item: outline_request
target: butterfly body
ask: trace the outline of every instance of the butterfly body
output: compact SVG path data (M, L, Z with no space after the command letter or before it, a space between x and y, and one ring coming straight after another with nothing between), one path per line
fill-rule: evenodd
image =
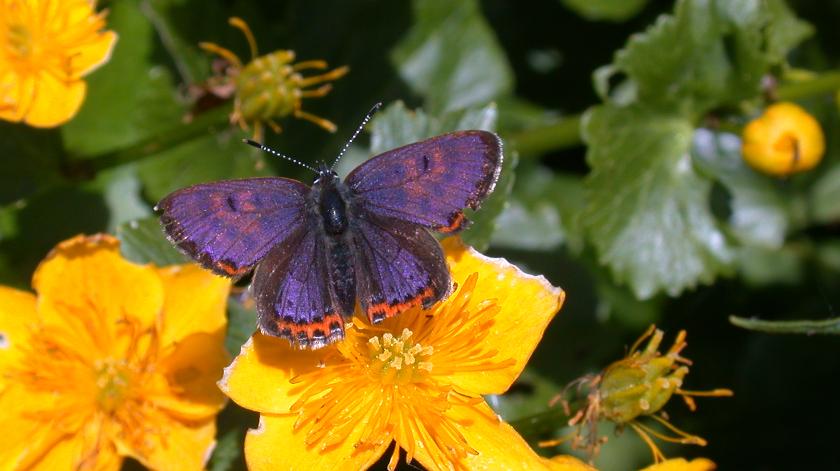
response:
M475 210L494 187L502 162L501 142L495 134L483 131L461 131L417 142L376 156L356 168L344 181L323 164L311 188L296 180L269 177L215 182L192 186L172 193L158 204L165 233L179 248L207 268L222 276L239 277L254 267L252 286L260 329L267 334L286 338L299 348L319 348L344 338L344 321L353 317L356 304L373 324L416 305L426 308L449 295L453 285L441 246L428 229L455 234L468 225L462 210L467 206Z

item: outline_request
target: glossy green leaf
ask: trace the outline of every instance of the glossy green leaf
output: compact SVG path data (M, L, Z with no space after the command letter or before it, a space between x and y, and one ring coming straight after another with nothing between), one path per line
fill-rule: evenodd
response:
M188 263L190 259L176 249L172 243L166 238L161 225L156 216L144 219L131 221L117 227L116 234L121 243L120 249L122 254L127 260L140 264L152 263L157 266L164 266Z
M138 165L139 174L144 184L147 197L156 202L173 191L190 185L205 182L237 178L245 178L269 175L268 169L260 166L261 151L245 144L240 140L246 135L242 130L237 132L206 136L191 140L146 159Z
M588 144L587 160L592 170L586 179L588 206L582 217L591 242L596 247L600 263L608 265L617 281L627 283L639 298L646 299L661 291L674 295L701 282L708 283L732 263L734 256L710 210L709 197L712 182L696 173L689 153L694 130L690 122L676 115L662 115L640 106L619 108L603 104L590 110L584 120L584 137Z
M693 119L723 104L735 104L755 97L760 91L762 77L769 72L771 66L779 64L786 52L803 38L803 24L791 16L790 12L772 2L759 0L729 1L680 0L676 5L674 15L662 15L655 24L641 34L633 35L624 48L616 53L614 64L607 72L598 74L596 87L607 100L606 92L611 89L608 82L621 73L625 81L615 86L626 93L622 102L627 102L626 90L630 90L634 101L643 102L663 112L676 113ZM767 44L774 46L769 51Z
M831 223L840 220L840 165L835 165L824 172L815 183L812 188L811 194L812 216L815 221L819 223Z
M583 235L579 225L579 215L585 206L585 192L582 179L575 176L554 173L545 167L537 166L517 171L517 180L508 204L496 220L497 228L493 235L492 246L514 248L524 250L550 250L566 243L574 252L579 253L583 247Z
M402 78L410 85L414 92L425 98L425 107L433 114L437 115L445 111L485 104L513 90L513 74L505 55L494 34L482 15L478 0L453 1L443 0L414 0L412 4L414 13L414 25L402 42L392 51L392 58Z
M741 156L741 138L735 135L724 133L716 133L706 129L698 129L694 135L692 153L695 163L723 185L731 195L729 223L733 233L742 244L749 245L757 244L772 249L780 248L785 239L789 225L786 203L782 194L771 179L757 173L746 165Z

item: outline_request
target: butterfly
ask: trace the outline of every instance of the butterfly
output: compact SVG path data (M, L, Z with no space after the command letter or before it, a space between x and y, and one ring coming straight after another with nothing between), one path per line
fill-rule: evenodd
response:
M159 218L170 241L201 265L219 275L237 279L254 269L251 287L258 315L258 326L263 333L288 339L294 347L316 349L344 339L344 321L353 317L357 304L373 325L419 304L424 310L451 294L452 282L442 247L430 230L455 235L468 225L463 208L478 209L481 202L493 191L499 176L503 158L501 141L495 133L473 130L448 133L378 154L357 167L343 181L323 162L311 187L299 181L280 177L251 178L203 183L178 190L163 198L155 208L164 212ZM365 124L380 105L375 106L361 125ZM252 145L271 151L259 144L245 140Z

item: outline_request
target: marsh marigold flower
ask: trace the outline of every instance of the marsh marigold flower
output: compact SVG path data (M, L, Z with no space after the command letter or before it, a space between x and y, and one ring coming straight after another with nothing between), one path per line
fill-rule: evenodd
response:
M160 268L133 264L120 257L118 240L106 235L76 237L58 245L37 268L32 281L37 295L0 286L0 423L4 432L0 445L0 470L118 470L125 456L131 457L153 470L201 470L214 444L215 417L226 401L215 385L229 359L222 345L226 323L224 312L230 283L191 264Z
M248 433L244 449L249 470L366 470L396 441L388 469L395 469L402 448L409 462L416 460L428 470L515 469L550 469L583 470L589 468L573 458L552 461L539 457L508 424L500 420L483 399L481 394L500 394L507 390L521 372L547 326L564 301L563 291L550 285L544 278L526 275L503 260L486 258L451 237L443 245L458 288L452 296L425 312L416 307L371 327L357 317L347 329L345 341L314 351L293 349L288 341L256 333L227 370L219 386L239 405L262 413L259 428Z
M52 127L62 124L74 116L83 102L87 85L81 78L108 61L117 36L113 31L102 31L105 26L104 13L96 13L93 8L94 2L87 0L0 0L0 118L14 122L24 122L35 127Z
M742 155L745 161L756 170L770 176L783 177L809 170L816 166L821 160L825 150L825 140L823 132L817 120L797 104L789 102L780 102L770 106L757 118L749 122L743 131Z
M265 122L277 133L281 129L274 119L291 115L308 120L331 132L337 129L332 122L301 110L302 98L323 97L331 90L332 85L326 82L336 80L348 72L350 68L343 66L323 74L304 77L299 71L306 69L326 69L328 64L320 59L295 63L295 52L291 50L280 50L258 57L256 42L250 29L243 20L233 17L228 22L243 31L249 43L251 51L251 62L245 64L231 51L212 43L199 43L203 49L220 55L227 63L227 67L216 66L216 74L204 84L197 84L192 87L192 93L196 98L196 103L187 119L191 119L193 115L234 97L234 109L230 122L238 124L244 129L254 125L254 140L262 141L263 135L262 127ZM317 89L308 88L320 84Z

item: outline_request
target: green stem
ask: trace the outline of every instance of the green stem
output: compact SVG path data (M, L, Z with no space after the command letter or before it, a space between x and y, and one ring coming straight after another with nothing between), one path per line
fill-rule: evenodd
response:
M819 321L804 320L792 321L768 321L730 316L729 320L733 325L750 330L772 333L791 333L806 334L810 335L815 334L840 334L840 318L832 318Z
M540 127L531 128L514 135L510 139L513 143L515 149L523 156L535 156L549 151L574 147L582 145L580 130L582 114L566 116L559 121Z
M818 74L814 79L806 81L787 84L779 87L776 91L779 100L797 100L813 96L836 92L840 87L840 71L832 71Z
M547 152L579 146L583 144L580 132L582 114L566 116L559 121L525 130L510 137L511 142L522 157L538 156ZM779 87L776 91L779 100L797 100L813 96L833 93L840 89L840 71L829 71L818 75L811 80L787 84Z

